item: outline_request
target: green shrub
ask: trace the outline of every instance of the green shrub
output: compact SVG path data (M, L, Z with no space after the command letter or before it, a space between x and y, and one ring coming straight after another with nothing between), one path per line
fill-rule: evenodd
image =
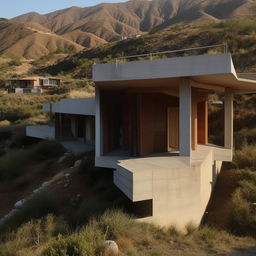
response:
M252 170L256 170L256 147L255 145L251 145L245 144L241 147L241 149L236 151L234 155L233 162L237 167L239 169L244 169L248 168Z
M18 57L13 57L12 59L8 64L11 66L20 66L22 63L21 59L19 58L21 57L16 56Z
M242 149L240 148L245 144L251 145L256 144L256 129L245 129L245 128L235 133L234 139L235 141L235 148L238 150Z
M45 256L83 256L87 255L84 250L83 242L78 236L74 236L72 237L62 238L53 242L46 250L45 249L42 255Z
M119 235L132 234L133 232L133 227L137 225L136 224L132 218L128 215L124 213L120 210L107 210L104 214L100 216L96 223L94 225L100 229L103 233L106 233L106 238L109 239L116 239Z
M48 215L38 220L32 220L22 225L16 230L6 234L1 238L2 244L0 241L0 256L6 256L11 255L9 256L19 255L19 250L22 250L23 248L36 247L40 246L60 234L67 234L69 228L66 222L62 218L58 218L52 215Z
M0 121L0 127L10 126L9 125L11 124L10 121L6 120L2 120L4 121Z
M168 234L172 236L179 236L181 233L180 232L175 225L171 225L167 230L167 234Z
M193 234L197 229L196 225L194 223L190 222L185 226L186 232L186 234L189 235Z
M245 235L254 235L255 237L256 231L256 210L254 205L253 207L253 203L256 203L256 173L249 170L241 170L236 173L238 182L237 185L238 187L232 195L231 208L229 219L229 227L234 234Z
M104 247L104 236L102 232L93 226L88 225L85 229L82 230L79 234L75 234L68 237L62 237L50 243L48 247L43 251L42 255L45 256L90 256L94 255L97 256L103 255Z

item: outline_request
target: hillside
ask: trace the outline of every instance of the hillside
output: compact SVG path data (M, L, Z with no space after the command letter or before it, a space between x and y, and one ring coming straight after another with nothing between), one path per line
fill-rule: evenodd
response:
M22 56L28 59L36 59L55 51L64 52L68 49L72 49L72 52L79 51L83 49L82 45L77 44L70 40L53 33L48 29L44 27L39 24L31 23L20 23L3 19L0 19L0 53L3 57L7 57Z
M48 73L55 75L62 73L73 76L75 78L91 78L91 68L93 63L97 63L114 62L116 57L158 52L171 50L184 49L194 47L227 43L230 51L232 54L234 62L238 72L256 72L256 40L255 36L256 28L256 18L251 18L243 18L211 23L204 23L192 25L173 25L161 30L154 29L149 33L138 38L129 39L109 44L86 50L67 58L54 65L35 70L38 73ZM222 52L218 49L201 51L195 53L215 53ZM177 55L164 54L167 57L172 57ZM192 55L196 52L190 52Z
M71 44L79 51L83 47L89 48L96 47L107 42L112 42L120 40L123 36L140 35L155 29L164 28L174 24L188 23L217 22L221 20L254 15L256 8L256 2L253 0L218 0L214 1L208 0L154 0L150 1L146 0L131 0L126 2L111 4L107 3L85 8L76 7L72 7L43 15L33 12L16 17L13 20L17 22L11 26L1 25L0 35L1 41L6 43L0 53L5 56L15 55L22 56L26 58L39 58L56 49L62 50ZM17 29L12 29L12 26L19 26ZM4 21L6 24L10 21Z
M159 26L165 27L171 24L181 23L207 21L213 21L235 17L254 14L256 7L255 1L251 0L218 0L214 1L208 0L155 0L151 1L143 0L132 0L124 3L110 4L102 4L91 7L81 8L77 7L73 7L43 15L36 13L30 13L14 18L16 21L31 22L35 22L47 27L56 33L62 35L77 30L84 32L90 32L107 41L114 41L125 35L147 32L151 29Z

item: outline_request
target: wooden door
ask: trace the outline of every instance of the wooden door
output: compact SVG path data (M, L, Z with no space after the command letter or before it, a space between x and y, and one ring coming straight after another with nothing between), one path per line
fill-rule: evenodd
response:
M168 110L168 114L167 118L168 122L168 127L167 131L168 135L168 151L178 151L179 149L179 108L177 107L169 107Z

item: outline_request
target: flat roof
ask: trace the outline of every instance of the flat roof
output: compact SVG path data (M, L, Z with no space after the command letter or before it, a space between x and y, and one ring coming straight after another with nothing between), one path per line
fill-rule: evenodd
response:
M231 55L229 52L224 54L214 54L191 56L170 58L154 60L138 61L119 63L97 64L93 65L93 80L97 86L102 86L102 88L110 86L114 87L149 86L179 86L179 82L180 78L189 77L194 83L191 85L196 87L201 85L205 88L213 89L217 91L222 91L227 87L242 92L256 92L256 80L247 79L243 78L239 78L235 70Z
M79 115L88 115L95 116L95 98L77 98L75 99L61 99L60 103L53 104L49 104L49 103L43 105L43 110L47 112L53 111L51 112L56 113L61 113Z

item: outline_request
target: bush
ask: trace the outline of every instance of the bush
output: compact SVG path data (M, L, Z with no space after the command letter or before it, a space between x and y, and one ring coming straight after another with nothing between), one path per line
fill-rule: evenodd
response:
M85 253L85 252L83 244L84 244L82 240L77 236L73 236L73 237L62 238L53 242L46 250L45 249L42 255L45 256L80 256L89 255Z
M0 121L0 127L10 126L9 125L11 124L10 121L6 120L2 120L4 121Z
M49 241L52 238L60 234L66 234L68 230L68 226L66 222L62 218L58 218L52 215L48 215L42 219L36 220L32 220L22 225L16 230L6 234L1 238L2 242L0 245L0 256L15 255L19 253L22 248L26 248L38 246Z
M238 150L240 150L243 145L246 144L251 145L256 144L256 129L243 129L235 133L234 140L235 138L235 148Z
M245 144L241 147L241 149L236 151L233 159L233 163L235 164L238 169L246 169L248 168L252 170L256 170L256 147L255 145L251 145Z
M48 215L42 219L36 220L32 220L22 225L16 230L6 234L5 236L1 238L2 242L0 245L0 256L6 256L11 255L9 256L20 255L18 252L24 248L37 247L47 242L54 237L60 234L67 234L69 228L66 222L62 218L58 218L52 215Z
M19 58L21 57L13 57L12 59L8 64L11 66L20 66L22 63L21 59Z
M94 226L89 225L78 234L75 234L68 237L63 237L54 241L49 244L48 248L45 249L42 254L44 256L82 256L103 255L104 249L104 234L100 230L95 228Z
M241 235L254 235L255 237L256 231L256 210L252 203L256 203L256 173L249 170L241 170L237 172L238 187L232 195L231 210L229 218L229 226L230 230L236 234Z
M128 215L124 213L120 210L107 210L103 215L102 214L96 222L95 219L93 225L98 228L105 234L107 239L114 240L120 235L134 234L134 229L136 226L136 224L132 218Z

